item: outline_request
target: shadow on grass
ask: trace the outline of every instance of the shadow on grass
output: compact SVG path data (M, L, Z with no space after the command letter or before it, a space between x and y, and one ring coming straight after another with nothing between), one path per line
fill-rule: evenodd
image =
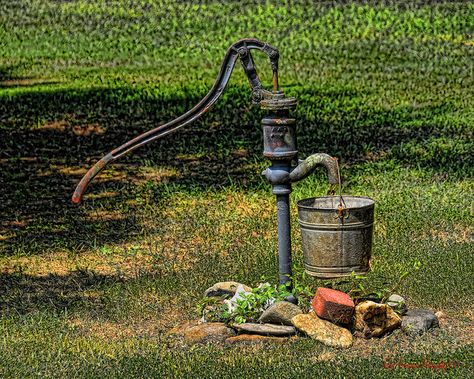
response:
M116 266L106 260L90 269L80 261L74 266L66 264L63 268L60 258L54 264L54 269L61 268L60 273L48 273L48 268L36 270L34 274L26 273L23 262L0 273L0 315L20 315L37 313L41 311L78 313L98 316L104 319L122 317L129 318L131 312L139 317L148 316L150 310L155 318L157 310L175 305L176 297L179 296L180 316L194 311L194 303L206 289L226 275L247 283L257 282L263 273L270 275L277 266L276 257L270 248L258 255L250 247L244 254L236 252L224 257L217 253L210 252L204 245L189 251L186 257L177 259L169 256L168 252L161 250L151 252L152 258L143 263L137 260L119 262ZM192 270L188 266L192 261Z
M0 85L5 81L20 79L15 75L14 76L14 72L17 68L16 66L12 65L8 66L0 66ZM27 78L22 78L25 79Z
M62 248L73 250L132 240L141 234L141 227L135 218L133 195L126 189L146 182L138 169L145 159L157 165L174 169L178 173L158 183L157 189L165 192L165 184L171 183L186 187L220 187L235 184L251 189L262 184L258 171L251 166L261 154L260 110L246 108L250 102L249 91L231 86L213 109L201 120L124 158L98 182L93 183L89 191L100 198L93 202L89 199L81 206L71 205L70 198L75 186L90 165L106 153L137 135L181 114L198 102L203 94L185 94L152 98L142 90L128 88L24 92L13 96L0 98L0 181L2 185L0 210L0 254L42 254ZM339 157L346 163L370 159L400 158L403 162L420 164L417 147L430 138L441 137L448 142L460 137L466 147L470 137L428 121L431 116L450 113L449 106L419 108L338 110L341 120L333 123L298 117L302 155L322 151ZM463 151L449 150L432 152L421 161L421 165L435 169L459 172L470 162ZM121 210L126 202L128 209L119 216L91 217L91 213L103 207ZM337 99L349 94L335 90L312 94L313 99L325 97ZM411 123L420 119L428 120L423 127L410 127ZM7 69L1 72L2 81L12 79ZM314 104L302 103L298 107L303 110L314 108ZM402 150L402 146L414 146L413 150Z
M9 314L26 314L44 309L53 309L57 311L61 311L86 302L96 307L100 307L101 303L101 298L94 295L94 290L98 290L105 285L110 285L118 281L117 277L97 274L90 271L86 271L76 270L67 275L58 275L34 276L18 273L10 274L4 273L0 274L0 286L2 289L0 296L0 313Z

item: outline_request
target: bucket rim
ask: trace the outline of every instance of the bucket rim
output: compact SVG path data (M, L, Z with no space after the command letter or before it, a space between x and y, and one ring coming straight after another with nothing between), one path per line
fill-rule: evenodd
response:
M333 196L319 196L308 198L302 199L297 201L297 205L298 209L312 210L325 211L334 211L334 208L330 207L317 207L305 205L301 203L311 200L322 199L339 199L340 195L335 195ZM368 204L361 206L354 207L350 207L344 208L349 210L352 209L364 209L374 207L376 201L367 196L342 195L343 199L362 199L370 201Z

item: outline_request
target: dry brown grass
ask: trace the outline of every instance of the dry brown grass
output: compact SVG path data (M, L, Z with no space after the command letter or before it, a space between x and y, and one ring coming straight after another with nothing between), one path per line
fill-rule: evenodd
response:
M39 127L38 129L43 130L47 130L63 132L65 131L68 126L69 128L69 124L67 121L63 120L58 120L54 121L48 122Z
M166 334L169 334L174 328L182 326L185 321L185 317L179 308L180 299L176 298L168 298L166 302L162 302L160 296L154 292L142 292L140 295L140 302L152 304L160 301L163 305L158 313L142 312L137 314L133 317L118 321L114 321L96 318L86 315L73 316L67 320L67 325L76 331L79 335L87 337L96 338L105 341L113 341L129 339L145 338L155 340ZM192 322L197 324L197 320Z
M469 225L464 225L456 224L453 230L432 229L427 233L427 237L438 240L445 245L452 243L470 243L474 242L474 233L473 235L474 228Z
M101 275L115 275L119 274L122 278L136 277L138 273L145 271L153 271L155 267L154 257L145 252L134 252L133 254L127 253L126 245L110 251L107 255L97 251L86 251L79 254L72 254L60 251L41 255L30 256L12 257L0 261L1 273L11 273L20 272L26 275L37 276L43 276L53 275L64 276L72 273L78 270L85 269L93 273Z
M2 87L25 87L44 84L44 85L57 83L55 82L51 82L51 81L47 79L37 78L16 78L12 79L0 80L0 83Z
M105 133L106 129L102 126L98 124L87 124L85 125L74 125L72 128L72 132L77 136L84 136L86 137L92 135L102 135Z

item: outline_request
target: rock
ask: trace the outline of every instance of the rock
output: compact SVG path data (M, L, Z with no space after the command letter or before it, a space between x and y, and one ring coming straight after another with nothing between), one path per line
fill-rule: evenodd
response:
M312 307L317 315L321 318L337 323L347 324L351 323L355 306L350 296L343 292L328 288L319 287L312 301Z
M237 282L231 281L225 282L219 282L215 284L204 292L204 296L206 297L223 296L227 295L228 296L234 296L239 286L243 287L244 291L249 292L251 291L251 288L243 284Z
M303 313L301 309L296 305L286 301L281 301L275 303L268 308L264 312L258 320L259 322L266 323L287 325L292 326L292 318L297 315Z
M439 327L439 321L436 315L431 310L425 309L410 309L402 319L402 323L401 325L402 329L405 333L413 336L420 335L433 328Z
M241 343L245 344L266 343L285 343L291 340L293 338L278 337L270 336L266 336L254 334L241 334L236 336L230 337L225 340L226 343L231 344L236 344ZM292 337L295 338L297 337Z
M181 335L184 337L185 341L192 343L224 342L228 338L235 335L235 331L231 328L227 327L224 323L218 323L215 322L211 323L205 323L190 327L184 330Z
M405 314L407 311L407 307L405 301L405 299L401 296L396 294L392 294L388 299L386 303L389 306L397 313L401 315Z
M293 317L292 322L295 327L302 332L324 344L329 346L345 348L352 346L352 334L346 329L338 326L328 321L321 319L313 312L308 314L301 314Z
M401 320L399 316L386 304L381 304L370 301L366 301L359 304L355 307L355 325L356 335L366 338L378 337L392 331L400 326Z
M193 320L189 321L185 321L185 322L174 327L168 331L166 332L166 336L175 336L175 335L179 336L183 336L183 335L186 330L191 328L200 324L201 323L197 320Z
M292 326L279 325L269 324L245 323L241 324L236 324L232 327L240 333L256 334L270 336L288 336L296 334L296 329Z

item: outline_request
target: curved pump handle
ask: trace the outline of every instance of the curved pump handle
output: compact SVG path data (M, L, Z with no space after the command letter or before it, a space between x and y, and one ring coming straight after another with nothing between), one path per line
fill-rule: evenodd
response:
M107 165L115 160L139 147L173 132L197 119L205 113L213 105L223 92L229 80L237 59L239 57L247 76L253 92L253 102L257 103L266 98L271 97L272 92L265 90L262 86L257 74L254 62L250 52L251 48L262 51L269 57L273 75L273 92L278 91L278 64L279 54L277 49L268 44L256 39L242 39L232 45L228 50L222 64L217 78L213 86L207 95L194 107L186 113L171 121L161 126L144 133L115 149L103 157L86 173L77 186L73 195L72 200L75 204L80 202L88 185L97 174Z

